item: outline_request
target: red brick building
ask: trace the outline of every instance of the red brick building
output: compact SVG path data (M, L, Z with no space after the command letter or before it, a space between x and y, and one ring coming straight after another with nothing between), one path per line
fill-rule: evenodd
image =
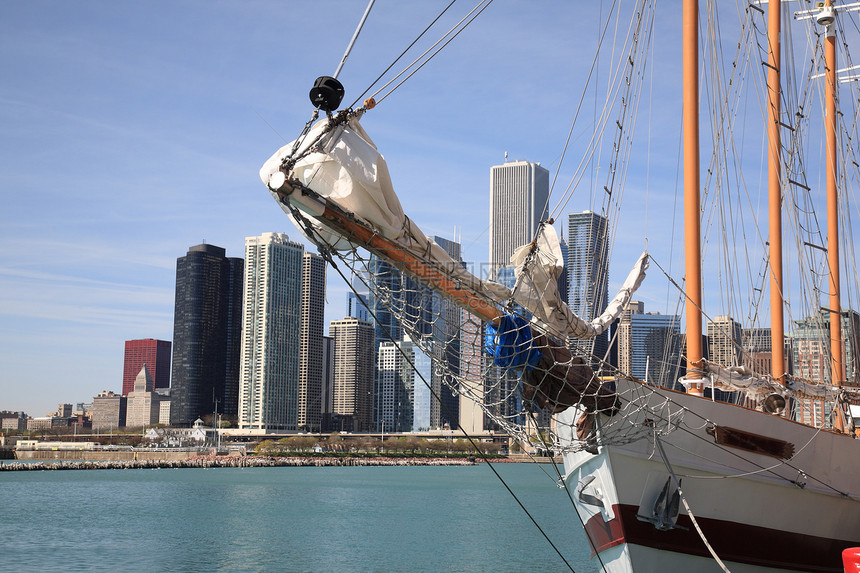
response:
M125 350L122 395L127 396L129 392L133 391L135 379L145 363L153 379L153 388L168 388L170 383L171 363L171 342L153 339L141 339L125 341Z

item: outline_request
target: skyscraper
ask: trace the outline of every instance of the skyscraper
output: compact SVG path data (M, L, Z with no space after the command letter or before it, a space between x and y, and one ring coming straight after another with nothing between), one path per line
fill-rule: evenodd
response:
M349 291L347 294L347 309L346 316L350 317L354 317L367 322L373 322L368 307L368 295Z
M676 315L664 315L657 313L644 313L644 303L632 301L620 317L618 340L619 354L619 367L622 372L656 385L674 388L676 380L680 377L681 355L680 317Z
M323 343L325 292L326 281L325 274L325 261L318 255L304 251L302 260L301 323L299 365L298 410L297 425L307 431L320 432L323 369Z
M530 242L535 238L540 222L548 217L549 172L538 164L527 161L506 162L502 165L492 166L490 172L489 277L509 287L514 286L515 276L509 259L516 249ZM484 401L491 412L509 419L521 415L522 405L519 395L515 390L518 382L516 374L512 372L503 372L497 368L487 369L484 381ZM497 428L486 418L484 424L486 428ZM476 412L472 411L472 423L477 424Z
M607 219L590 211L568 214L568 244L567 273L569 282L568 297L568 304L573 312L586 321L590 321L601 315L608 305L608 270ZM571 348L577 351L585 357L591 356L590 362L594 368L606 357L609 346L607 332L597 337L585 340L575 339L570 340Z
M495 278L497 269L509 265L510 257L517 248L530 242L535 236L539 223L548 216L549 172L538 164L527 161L515 161L491 167L490 176L490 213L489 244L491 276Z
M462 313L460 308L439 294L427 291L431 308L429 314L432 319L431 329L433 338L431 357L434 362L443 363L447 374L436 368L431 369L431 380L432 394L439 398L431 400L431 428L441 428L445 426L456 428L459 421L459 395L453 392L452 387L459 375L461 366L460 351L461 353L460 327L462 320ZM461 244L438 236L434 236L433 241L445 250L454 261L461 262Z
M245 245L245 280L242 328L238 417L240 428L270 431L296 430L298 426L298 415L300 344L302 309L302 284L303 248L301 244L290 241L286 234L265 233L258 237L247 237Z
M236 417L238 404L239 358L241 324L243 260L239 258L227 258L225 249L207 243L190 247L186 255L177 259L174 323L173 364L173 386L171 394L171 424L191 424L198 418L216 411L230 417Z
M725 367L742 365L742 326L728 316L719 316L707 322L708 352L708 360Z
M424 384L417 377L412 366L415 360L416 351L421 351L409 340L395 342L383 341L379 347L376 364L377 370L377 392L373 399L377 402L376 409L381 431L399 432L410 431L413 426L413 416L416 384Z
M171 341L148 339L129 340L125 342L122 395L126 396L134 390L135 381L145 363L153 379L154 389L170 388Z
M742 331L742 364L755 372L762 374L770 374L772 371L772 340L770 328L744 328ZM785 354L786 360L786 367L789 363L790 351L790 346ZM790 340L787 336L784 340L788 341Z
M795 376L820 383L831 384L830 337L830 319L836 314L822 308L818 315L811 316L795 322L796 328L792 334L793 350L792 363ZM842 338L845 342L843 360L845 379L843 383L849 386L860 386L860 368L856 365L860 353L860 314L852 310L843 310L840 315ZM827 401L802 398L797 400L794 416L798 422L823 427L830 427L832 403Z
M321 409L321 432L327 432L332 430L333 396L334 356L334 339L330 336L323 336L322 356Z
M461 336L461 355L459 421L461 427L467 434L480 433L488 428L484 413L479 403L484 401L487 382L487 368L491 360L484 350L485 325L481 320L470 313L464 311L462 315Z
M618 339L619 355L619 361L618 366L620 371L624 374L632 374L633 368L632 326L632 316L636 314L642 314L644 311L644 303L640 301L635 301L631 300L622 312L619 321Z
M369 431L373 429L372 425L374 372L374 328L372 324L352 317L330 322L329 333L334 342L333 419L333 428L348 431Z

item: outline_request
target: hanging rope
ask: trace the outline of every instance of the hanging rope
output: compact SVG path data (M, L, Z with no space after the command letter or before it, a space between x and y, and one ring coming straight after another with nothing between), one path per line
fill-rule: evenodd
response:
M731 573L725 565L713 549L700 527L691 509L681 488L681 485L665 453L660 437L656 433L654 436L654 442L668 471L672 477L682 502L694 527L711 555L725 573Z

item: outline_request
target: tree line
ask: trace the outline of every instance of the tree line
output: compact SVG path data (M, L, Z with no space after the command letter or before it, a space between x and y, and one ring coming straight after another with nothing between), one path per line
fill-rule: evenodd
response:
M414 436L390 437L384 440L368 436L360 437L345 437L336 432L328 436L291 436L275 440L263 440L254 449L254 453L262 455L278 455L294 453L308 453L316 451L339 453L361 453L411 455L415 456L449 454L476 455L479 451L490 455L499 453L500 444L491 442L471 442L463 438L451 439L431 439Z

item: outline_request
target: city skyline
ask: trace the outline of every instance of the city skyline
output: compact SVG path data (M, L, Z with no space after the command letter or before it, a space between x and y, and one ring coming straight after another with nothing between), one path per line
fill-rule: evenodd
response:
M4 204L0 228L0 364L1 408L44 414L58 402L77 402L119 385L123 341L147 337L172 341L175 261L187 246L206 242L224 247L230 257L242 253L244 237L274 230L299 236L256 176L261 164L274 150L295 137L311 113L307 93L316 77L333 72L365 7L348 3L292 2L289 11L277 2L214 6L193 1L164 8L137 4L109 4L84 1L50 5L14 2L6 6L0 28L0 64L4 72L0 166ZM490 259L487 250L487 169L508 157L537 162L549 170L551 215L601 209L608 163L589 159L568 203L559 205L595 128L605 94L593 86L606 84L610 62L602 60L593 83L585 88L599 30L577 4L538 3L530 8L494 3L439 55L364 117L362 124L385 157L405 210L427 235L462 237L463 259L477 269ZM624 183L626 207L609 221L616 234L608 277L611 294L647 241L655 261L678 279L676 178L680 119L674 112L679 61L677 15L670 10L657 14L660 39L653 47L654 94L643 94L638 140ZM350 104L439 12L438 5L378 1L340 76ZM638 296L654 311L673 313L665 280L654 267ZM340 318L346 284L329 272L326 323ZM758 156L760 138L745 133L745 157ZM47 161L64 183L46 186L43 176ZM573 103L585 91L585 105L572 133ZM325 28L306 25L307 14L328 14ZM464 15L453 9L440 23L445 29ZM294 54L288 73L281 73L284 54ZM443 32L433 32L416 47L420 51ZM756 238L747 247L755 255L764 243ZM806 29L792 25L800 46ZM758 197L752 196L750 208L758 214ZM602 144L608 158L612 137Z

